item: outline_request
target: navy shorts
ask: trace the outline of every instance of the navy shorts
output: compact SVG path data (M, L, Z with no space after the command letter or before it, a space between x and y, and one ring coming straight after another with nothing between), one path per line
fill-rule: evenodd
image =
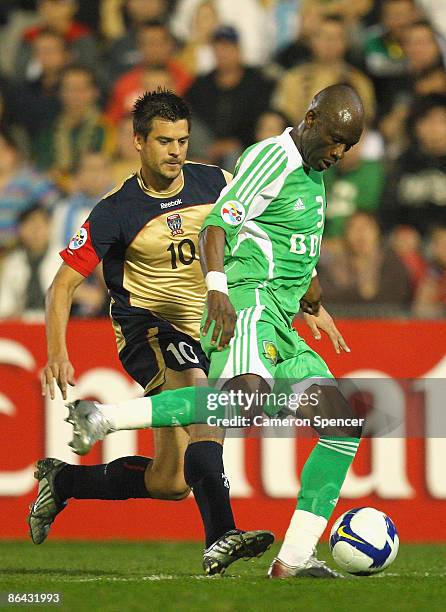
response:
M202 369L207 375L209 368L209 362L201 347L200 343L189 335L180 331L167 321L156 316L149 311L147 313L124 316L114 316L112 320L118 345L119 357L124 368L132 378L144 388L145 395L149 395L165 383L165 372L167 368L177 371L182 371L193 368Z

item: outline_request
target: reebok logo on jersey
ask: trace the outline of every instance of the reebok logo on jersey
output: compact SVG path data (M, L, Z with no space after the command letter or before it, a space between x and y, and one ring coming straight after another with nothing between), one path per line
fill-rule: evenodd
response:
M179 198L177 199L172 201L166 202L161 202L160 206L162 210L163 209L168 208L178 205L182 204L182 202L181 198Z
M223 220L228 224L234 226L239 225L244 220L245 216L245 210L242 204L236 201L228 201L223 204L221 208L221 216Z
M295 204L294 207L294 209L295 211L300 210L305 210L305 206L304 203L300 197Z
M81 228L72 238L69 244L68 248L72 250L76 250L80 248L84 245L87 240L88 236L87 230L85 228Z

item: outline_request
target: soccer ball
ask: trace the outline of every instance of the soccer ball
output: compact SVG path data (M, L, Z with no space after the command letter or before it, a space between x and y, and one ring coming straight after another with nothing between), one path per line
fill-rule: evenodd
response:
M382 571L393 562L397 554L399 546L399 540L395 526L391 519L384 513L372 507L363 507L350 510L342 515L335 521L330 534L329 545L334 559L341 569L352 574L363 576Z

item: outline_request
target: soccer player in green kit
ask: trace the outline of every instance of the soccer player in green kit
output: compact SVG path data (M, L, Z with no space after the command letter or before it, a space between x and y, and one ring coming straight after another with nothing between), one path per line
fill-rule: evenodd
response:
M351 412L324 361L292 330L292 321L302 299L306 296L306 308L317 315L320 297L315 267L319 258L326 206L322 171L343 157L344 153L359 140L363 127L363 107L358 95L348 86L334 85L315 95L303 122L296 128L288 128L281 136L260 142L246 150L239 160L232 182L224 189L202 228L201 260L208 288L207 309L203 330L202 345L212 361L208 379L230 380L224 388L240 388L249 393L269 391L271 378L299 381L292 387L295 392L317 393L318 405L314 410L301 408L305 416L349 417ZM269 576L281 578L294 576L339 577L314 556L314 549L326 526L335 506L347 471L359 445L360 427L324 429L303 469L298 503L279 554L270 567Z
M292 385L295 392L317 393L317 406L299 406L299 413L306 417L351 418L352 412L324 361L292 329L292 320L299 307L313 315L320 330L329 327L329 316L320 304L320 290L315 269L319 257L326 205L322 172L342 158L345 152L358 142L362 132L364 112L361 100L353 89L345 85L334 85L323 90L315 96L302 122L296 128L288 128L282 135L257 143L245 151L238 162L232 182L224 189L202 228L200 255L208 292L206 313L203 318L202 345L211 360L209 379L219 381L223 390L240 390L247 394L269 393L274 378L299 381ZM342 484L358 448L362 428L353 424L317 430L320 436L302 471L298 503L279 554L270 567L269 576L273 578L304 576L335 578L340 576L315 557L314 551L337 502ZM196 388L185 388L156 396L108 406L83 401L69 409L75 427L74 446L85 450L97 440L115 430L198 422L204 417Z

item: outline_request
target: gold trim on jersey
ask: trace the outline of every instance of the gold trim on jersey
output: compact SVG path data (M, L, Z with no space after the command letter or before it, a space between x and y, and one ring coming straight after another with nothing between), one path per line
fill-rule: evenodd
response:
M229 184L233 178L233 175L229 172L223 169L221 169L227 184Z
M161 199L173 197L178 193L183 190L184 186L184 177L182 169L181 171L181 181L178 187L173 189L160 192L155 191L148 187L146 185L142 176L141 168L136 174L137 179L140 187L144 193L152 197Z
M213 167L218 169L222 172L227 184L232 180L233 176L230 172L214 164L208 164L200 162L197 162L186 160L185 165L188 164L202 165L203 166Z
M134 173L128 176L115 187L105 194L101 199L102 200L103 200L111 196L117 192L122 189L123 186L126 181L134 176Z
M155 355L155 360L158 367L158 371L145 387L144 390L144 394L146 394L155 388L159 387L165 383L165 377L166 365L159 343L157 336L159 331L159 327L154 327L147 330L147 340Z
M111 318L112 325L114 332L117 345L118 354L125 348L126 344L126 340L122 331L121 325L112 317Z
M145 184L142 174L142 168L135 173L137 178L138 183L143 192L152 197L159 198L167 198L175 196L178 193L184 188L184 178L183 171L181 171L181 182L180 186L169 191L158 192L152 189ZM184 165L188 164L192 164L203 165L220 169L225 179L227 184L232 180L233 176L231 173L213 164L205 164L197 162L186 160ZM110 195L117 190L113 190L109 195Z
M204 220L214 205L213 203L177 209L173 212L166 211L148 222L141 230L126 250L124 267L123 286L130 293L130 306L147 309L171 323L174 327L199 341L200 335L200 323L205 303L206 289L199 261L198 242L198 235Z

